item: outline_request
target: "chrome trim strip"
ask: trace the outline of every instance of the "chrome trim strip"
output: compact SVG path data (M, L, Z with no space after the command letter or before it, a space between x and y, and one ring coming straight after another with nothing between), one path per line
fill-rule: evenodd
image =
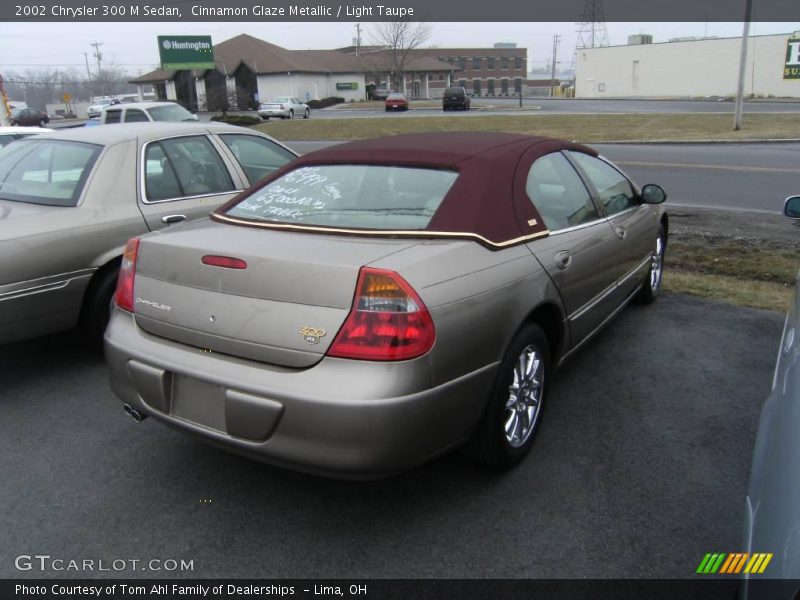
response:
M339 228L332 228L319 226L297 225L278 223L257 222L214 213L210 213L210 218L216 221L247 226L290 231L329 234L338 234L359 235L367 237L399 237L422 238L465 238L477 240L488 246L496 248L503 248L534 239L550 235L549 229L547 230L501 242L494 242L478 234L467 232L449 232L418 230L370 230Z
M788 330L790 312L787 313L778 349L778 352L774 370L771 391L775 390L777 386L779 373L781 364L781 357L782 357L786 334Z
M646 257L638 266L633 269L622 278L604 290L594 298L566 318L569 320L575 320L579 318L607 297L611 293L620 287L632 277L650 261L652 257Z
M72 282L79 279L90 277L97 269L84 269L78 271L22 282L0 286L0 302L30 295L52 291L64 288ZM15 287L17 289L9 289Z
M549 234L553 236L579 230L601 223L605 221L608 222L608 218L604 216L599 217L601 218L595 220L570 227L563 229L553 231Z
M624 299L622 303L603 320L597 327L584 337L585 338L560 358L558 365L559 367L569 358L581 348L590 340L614 317L622 310L639 291L643 284L639 284L629 296Z

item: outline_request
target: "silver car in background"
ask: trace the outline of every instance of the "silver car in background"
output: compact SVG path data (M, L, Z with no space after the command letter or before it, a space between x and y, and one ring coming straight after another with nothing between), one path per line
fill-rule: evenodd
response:
M259 105L258 114L262 119L267 120L271 117L273 118L292 119L299 117L306 119L310 117L310 107L295 97L280 96Z
M800 587L797 583L800 578L800 272L795 282L793 298L788 311L778 351L771 392L762 408L755 446L746 504L744 531L745 551L750 554L764 553L769 555L769 563L763 573L764 578L778 578L795 581L779 585L774 582L760 583L761 575L745 574L742 589L742 598L796 598ZM787 198L784 207L784 215L800 223L800 195Z
M296 157L294 153L267 136L247 129L220 124L141 123L108 127L79 128L22 139L0 149L0 344L72 328L79 320L91 337L99 340L104 329L124 247L129 238L179 222L206 216L210 211Z
M624 174L589 148L561 140L489 132L403 135L348 143L306 154L212 213L211 219L131 240L126 248L105 347L112 388L136 421L149 414L170 426L226 448L275 464L336 477L367 478L385 476L424 462L467 442L475 458L496 468L509 468L523 459L535 439L553 372L633 298L652 303L659 291L668 229L664 191L656 185L635 186Z

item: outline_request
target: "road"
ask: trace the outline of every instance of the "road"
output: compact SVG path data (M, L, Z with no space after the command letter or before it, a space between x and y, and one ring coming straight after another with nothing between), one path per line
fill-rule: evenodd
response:
M776 314L669 294L650 307L630 306L559 372L533 453L515 471L500 475L483 470L456 453L395 478L371 483L337 482L284 471L215 449L150 420L137 424L130 419L110 391L102 358L80 348L73 333L0 347L0 532L0 578L101 576L473 578L585 578L690 578L706 551L740 551L744 496L759 409L768 392L783 316ZM14 556L39 553L62 559L194 560L192 572L138 572L16 571Z
M668 205L678 206L780 213L785 197L800 193L800 143L746 143L742 144L591 144L603 155L615 162L639 184L658 183L668 191ZM297 152L306 153L338 142L286 142Z
M541 98L523 98L522 107L520 107L518 98L473 98L470 111L455 111L446 113L448 117L459 118L491 114L496 115L510 115L548 113L591 114L630 113L724 113L733 115L734 103L729 101L643 100L583 99L578 100ZM396 112L386 113L383 108L368 109L360 108L349 108L343 105L337 108L313 111L312 118L374 118L379 117L402 118L426 116L440 116L444 114L440 107L432 108L415 108L412 100L411 110L404 112ZM784 102L759 100L745 103L745 112L800 112L800 101Z

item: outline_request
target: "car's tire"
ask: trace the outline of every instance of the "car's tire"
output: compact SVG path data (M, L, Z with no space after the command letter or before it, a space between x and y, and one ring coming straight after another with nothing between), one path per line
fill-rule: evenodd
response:
M496 381L483 415L466 449L473 458L484 464L497 469L507 469L519 463L530 451L541 422L551 370L551 359L549 345L545 333L537 324L529 323L521 328L510 343L499 369Z
M263 121L269 121L270 117L268 116L264 117L261 117Z
M39 123L39 127L41 128L45 128L48 122L43 119L41 119Z
M288 119L292 120L293 118L294 120L294 113L293 109L290 109Z
M106 268L104 272L99 272L90 283L85 295L81 309L79 325L91 344L100 347L102 343L103 335L110 316L110 312L119 272L119 264L112 267Z
M305 119L309 119L310 117L310 109L306 108L303 117Z
M667 239L663 225L660 224L656 241L655 247L651 255L650 266L641 288L635 298L636 301L642 304L650 304L658 297L661 287L663 275L663 270Z
M17 126L18 124L18 122L12 119L9 122L11 127L12 126Z

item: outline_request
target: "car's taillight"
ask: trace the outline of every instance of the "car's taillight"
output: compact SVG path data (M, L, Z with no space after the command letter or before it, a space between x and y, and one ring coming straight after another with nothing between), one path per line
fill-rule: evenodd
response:
M423 355L432 348L435 338L435 329L431 316L419 296L400 275L392 271L367 267L362 267L359 274L353 305L349 314L327 352L328 356L343 358L382 361L407 360Z
M134 289L135 267L139 243L139 238L131 238L127 244L122 259L115 294L115 302L117 306L130 312L134 312Z

